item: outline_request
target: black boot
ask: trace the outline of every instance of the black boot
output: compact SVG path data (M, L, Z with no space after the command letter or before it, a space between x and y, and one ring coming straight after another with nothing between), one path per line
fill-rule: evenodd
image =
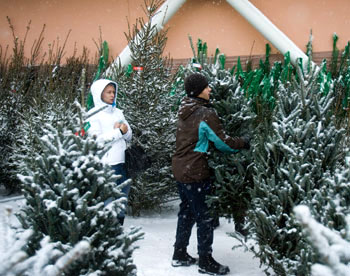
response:
M179 249L175 248L172 260L172 265L173 267L184 266L189 266L195 264L196 264L197 260L188 254L186 248L182 249Z
M213 219L213 228L215 229L219 227L220 225L219 217L217 216L216 215Z
M230 271L229 267L227 266L222 265L215 261L211 255L205 255L199 257L199 273L203 273L211 275L225 275L229 273Z
M125 224L124 223L124 221L125 217L118 217L118 220L121 225Z

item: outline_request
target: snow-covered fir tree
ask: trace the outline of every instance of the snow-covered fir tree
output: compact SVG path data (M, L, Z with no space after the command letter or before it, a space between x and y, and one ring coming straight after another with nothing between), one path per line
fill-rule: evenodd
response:
M314 208L312 210L314 214L317 214L317 220L324 225L336 231L338 231L341 236L346 237L347 217L350 213L349 209L350 205L350 173L349 166L343 163L342 162L333 174L329 172L325 174L325 177L322 181L322 185L319 190L315 195L313 200L318 203L313 205ZM349 152L345 148L344 152Z
M350 268L349 266L350 260L350 182L349 157L347 157L340 167L336 169L335 173L324 178L323 185L313 199L318 203L313 205L314 209L312 211L318 219L312 218L310 208L304 205L300 205L293 208L297 218L303 227L303 231L311 243L317 256L311 267L311 274L314 276L344 276L350 274Z
M294 206L301 204L308 206L313 210L321 208L322 202L316 201L326 179L333 174L343 158L342 142L344 131L336 128L332 111L333 92L331 88L328 93L322 93L317 81L318 69L305 76L298 68L298 80L279 86L278 98L272 125L272 133L259 133L254 148L254 188L252 192L252 207L249 214L252 229L259 246L256 254L262 262L272 268L277 275L310 275L310 265L315 259L315 255L310 244L302 235L300 227L292 214Z
M326 227L312 218L309 208L304 205L299 205L294 208L294 210L297 219L301 222L303 229L319 256L317 262L311 266L311 276L345 276L350 275L350 269L349 265L350 261L350 244L349 240L350 234L350 218L348 215L347 217L346 229L342 229L346 232L346 239L343 238L338 232Z
M24 56L24 41L20 41L14 33L16 40L13 50L13 54L6 58L0 61L0 95L2 102L0 109L0 184L3 184L10 192L14 190L20 190L20 185L16 175L18 171L17 161L12 158L18 154L18 141L22 140L22 135L27 133L23 130L23 124L31 123L32 118L37 116L39 112L44 115L46 110L51 116L53 112L50 108L56 105L67 105L66 108L83 94L85 89L82 84L85 82L85 77L90 78L94 67L88 59L86 50L85 49L80 57L73 56L66 59L65 66L59 66L59 60L54 60L54 56L50 55L49 60L38 63ZM45 51L41 48L41 42L35 47L37 51ZM37 127L32 125L33 130L40 130L42 123Z
M209 200L213 205L220 216L224 216L228 218L233 218L235 223L235 229L241 232L245 221L246 213L250 204L250 196L247 189L253 185L251 166L252 159L250 151L242 151L235 154L224 154L212 148L212 152L209 163L214 173L215 179L214 183L215 187L213 197ZM216 71L216 75L208 75L212 89L211 95L214 107L217 111L226 133L232 137L239 136L237 137L247 136L251 138L254 136L253 125L254 118L256 117L249 107L249 102L237 81L228 70L221 69Z
M151 21L162 1L156 0L145 0L145 18L138 18L135 24L130 26L127 38L131 52L132 63L128 66L131 70L116 80L119 85L117 104L122 109L133 131L133 143L141 145L148 154L152 161L152 166L147 170L134 179L129 198L133 214L137 214L143 209L158 207L175 193L171 169L171 155L174 149L175 139L175 114L172 110L171 98L169 97L171 78L171 63L169 59L163 56L167 38L167 30L157 31L156 26L152 26Z
M138 228L131 228L127 233L118 221L117 216L124 204L120 189L115 183L117 177L112 169L101 162L101 158L108 149L108 145L98 145L94 139L87 137L83 138L72 130L72 125L66 126L62 123L57 123L56 128L49 124L43 126L44 137L37 137L40 151L35 153L22 164L22 173L19 177L22 183L26 203L17 215L23 227L31 229L36 233L35 241L28 244L28 253L33 256L39 247L38 241L45 236L49 236L51 242L61 242L65 254L78 243L85 240L91 245L91 249L82 260L78 260L68 268L64 275L136 275L136 269L132 259L132 254L135 247L133 243L139 239L142 235ZM116 199L105 207L104 201L111 197ZM75 122L73 117L70 122Z
M34 172L36 164L35 162L25 161L35 159L34 155L39 152L41 152L41 146L38 137L44 136L45 130L44 125L49 124L55 127L59 125L64 125L66 126L72 123L76 125L80 125L80 118L78 118L76 114L80 113L80 105L76 102L69 103L62 101L57 101L47 100L41 105L29 107L29 112L24 116L16 111L15 114L22 119L20 128L17 130L15 146L12 153L11 162L17 164L15 169L14 169L17 174L21 174L24 167L27 171L29 166Z
M18 181L14 172L15 168L14 164L11 161L11 157L16 146L15 146L21 126L22 118L17 115L17 113L22 113L25 100L23 96L18 93L15 89L11 90L8 89L2 85L0 85L0 96L2 100L2 103L0 107L0 185L4 185L5 188L10 192L18 190Z
M65 249L60 242L51 243L49 237L45 236L40 242L40 246L33 256L29 256L25 249L35 234L32 229L23 230L18 232L12 231L9 228L3 238L5 239L4 246L0 251L1 252L0 259L1 264L0 271L0 275L7 276L29 276L33 275L42 276L58 276L63 274L74 261L84 256L90 249L90 244L86 241L81 241L78 243L70 250L64 254ZM10 227L8 223L4 222L1 227Z

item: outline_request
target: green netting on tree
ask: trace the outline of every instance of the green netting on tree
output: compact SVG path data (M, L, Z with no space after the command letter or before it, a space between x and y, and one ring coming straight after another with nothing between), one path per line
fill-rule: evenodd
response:
M101 56L100 56L98 68L93 81L95 81L99 79L101 74L105 69L108 62L109 51L108 44L105 40L102 44L101 51ZM93 98L91 92L92 91L90 91L87 98L86 105L87 109L89 110L94 107Z

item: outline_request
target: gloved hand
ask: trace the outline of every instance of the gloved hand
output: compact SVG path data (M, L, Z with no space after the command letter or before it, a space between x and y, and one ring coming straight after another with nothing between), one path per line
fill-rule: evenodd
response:
M249 150L250 148L250 143L251 137L250 137L246 135L242 137L242 139L244 142L243 150L244 149L245 149Z

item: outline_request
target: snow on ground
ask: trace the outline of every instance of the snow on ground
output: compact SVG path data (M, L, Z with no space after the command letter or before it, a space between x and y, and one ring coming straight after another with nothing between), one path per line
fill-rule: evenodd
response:
M127 229L131 226L140 226L145 234L143 239L137 242L139 248L134 251L134 261L138 270L137 276L195 276L204 275L199 273L197 266L175 268L171 266L171 260L177 220L177 206L158 214L149 214L138 217L131 217L127 216L125 220L125 228ZM232 250L232 247L238 244L236 240L226 234L234 229L234 224L229 222L223 218L220 218L220 225L214 232L213 257L219 262L229 266L231 271L229 275L240 276L261 276L265 275L262 268L259 268L259 260L253 257L252 253L245 252L243 248ZM7 197L0 197L0 236L4 237L9 229L4 226L8 219L6 215L6 209L10 208L17 211L23 203L23 200L12 200L5 202ZM196 238L196 227L194 227L192 233L190 244L188 251L192 256L197 257L196 250L197 243ZM19 225L14 215L10 216L10 223ZM0 239L0 248L4 248L2 243L5 239Z
M137 218L127 217L125 221L125 227L132 226L141 226L145 235L143 240L137 241L140 248L134 251L134 261L138 268L138 276L193 276L204 275L199 273L197 266L183 267L172 267L171 264L177 219L176 208L172 210L158 215L149 215ZM252 253L245 252L243 248L232 250L233 246L239 244L236 240L226 234L234 229L234 225L223 218L220 218L220 226L214 231L213 257L219 262L230 267L231 271L229 275L242 276L260 276L265 275L262 268L259 268L259 260L253 257ZM189 254L195 257L198 257L196 253L197 242L196 227L194 227L192 233L190 243L188 250Z

